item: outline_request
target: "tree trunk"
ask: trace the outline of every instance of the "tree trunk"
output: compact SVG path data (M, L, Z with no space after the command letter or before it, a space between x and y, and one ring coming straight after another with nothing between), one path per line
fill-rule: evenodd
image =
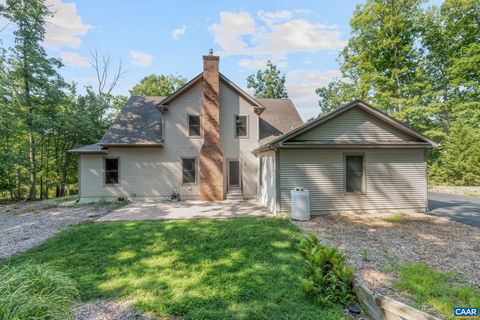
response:
M28 200L35 200L36 198L36 169L35 162L36 164L35 153L35 140L33 134L30 129L28 136L29 136L29 158L30 180L30 188Z
M18 166L16 169L16 194L15 196L18 201L21 197L21 184L20 173L20 169Z

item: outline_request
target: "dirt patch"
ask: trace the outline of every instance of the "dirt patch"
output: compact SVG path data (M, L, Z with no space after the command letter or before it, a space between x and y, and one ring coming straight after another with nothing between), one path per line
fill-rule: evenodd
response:
M313 231L318 235L321 242L334 246L344 251L357 273L361 275L368 287L374 291L408 303L408 297L402 296L392 289L392 285L397 278L391 267L409 262L414 263L423 263L442 271L452 271L463 276L473 285L480 286L480 229L424 214L414 214L402 215L401 222L390 222L398 219L388 219L391 215L373 214L334 214L313 217L310 221L302 222L293 222L306 231Z
M62 202L51 201L22 202L0 205L0 259L4 259L30 248L38 245L67 226L93 220L110 212L119 206L114 204L100 204L78 205L74 201L70 200Z
M130 307L130 302L126 301L102 300L98 300L90 302L79 305L75 308L76 320L152 320L156 318L143 315L140 314Z

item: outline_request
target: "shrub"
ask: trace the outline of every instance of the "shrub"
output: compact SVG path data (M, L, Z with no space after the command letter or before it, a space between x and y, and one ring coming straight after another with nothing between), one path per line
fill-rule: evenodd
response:
M72 306L79 293L74 282L63 273L56 271L49 267L38 265L31 265L30 263L17 266L6 266L0 269L0 319L10 319L14 320L27 319L32 319L41 320L45 319L54 320L74 319Z
M353 299L353 289L352 285L353 275L353 271L351 267L346 264L346 260L343 254L336 248L323 245L318 243L318 239L315 234L310 233L300 242L300 251L305 260L305 266L307 277L303 280L303 284L305 292L314 298L320 305L346 304Z

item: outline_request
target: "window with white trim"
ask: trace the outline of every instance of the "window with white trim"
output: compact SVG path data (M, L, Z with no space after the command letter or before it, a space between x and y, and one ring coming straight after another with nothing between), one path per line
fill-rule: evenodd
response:
M182 161L182 183L187 184L195 184L196 182L196 159L194 158L183 158Z
M201 119L199 115L188 115L188 131L189 137L200 137L201 135Z
M238 137L247 137L248 135L248 117L245 115L236 115L235 118L235 136Z

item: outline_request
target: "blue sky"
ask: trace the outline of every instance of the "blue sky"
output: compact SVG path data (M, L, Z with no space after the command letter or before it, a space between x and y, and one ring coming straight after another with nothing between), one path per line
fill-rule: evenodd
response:
M47 0L48 5L57 13L48 23L45 45L49 54L63 59L66 66L60 70L66 81L76 81L80 87L93 83L95 75L92 68L88 65L89 50L96 49L100 54L110 55L116 63L121 60L126 71L114 93L128 95L128 90L143 77L151 73L164 74L178 74L190 79L202 70L201 56L211 48L219 55L221 72L242 87L246 89L246 77L263 66L268 59L273 60L287 76L287 90L304 119L317 115L319 110L314 89L325 84L338 74L337 56L349 37L349 21L357 4L364 1L343 0L339 1L192 1L188 2L141 0L133 1ZM0 35L6 47L11 44L14 27L10 25ZM0 27L5 26L5 21L0 19Z

